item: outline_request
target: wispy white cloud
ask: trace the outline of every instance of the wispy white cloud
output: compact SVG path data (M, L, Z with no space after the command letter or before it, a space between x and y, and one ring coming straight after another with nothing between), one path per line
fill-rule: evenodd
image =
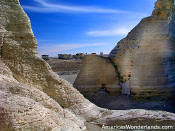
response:
M47 54L52 56L56 56L58 53L62 53L66 51L70 51L71 50L86 47L84 48L89 47L93 47L104 46L108 44L106 43L82 43L78 44L53 44L41 45L43 46L38 48L39 52L40 55Z
M127 16L127 19L122 19L124 20L114 22L109 25L98 26L97 24L97 26L90 29L87 29L88 31L84 33L88 36L97 37L103 37L101 38L106 37L117 36L121 37L121 38L126 36L140 21L143 18L147 16L146 14L142 14L138 15L139 14L134 14L132 17L131 15L129 19Z
M115 28L107 30L98 30L90 31L86 33L87 35L96 37L105 36L124 36L128 34L128 33L131 29L132 28L122 27L117 27L119 28Z
M31 6L23 5L23 8L30 11L39 12L45 13L58 12L67 12L71 13L75 12L82 13L127 13L127 11L112 9L103 8L92 6L77 6L57 4L48 3L47 1L43 0L33 0L39 4L38 6Z

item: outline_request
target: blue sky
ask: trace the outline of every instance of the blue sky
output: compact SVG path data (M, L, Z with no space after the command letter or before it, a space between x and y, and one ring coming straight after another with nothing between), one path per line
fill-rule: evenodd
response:
M90 53L94 52L98 53L100 52L109 53L112 49L116 45L118 41L125 37L130 30L139 23L139 22L143 17L150 16L152 11L154 7L155 0L19 0L24 9L27 13L30 18L32 26L33 31L38 41L38 50L40 55L47 54L51 56L57 56L58 53L62 53L73 54L81 52L86 53Z

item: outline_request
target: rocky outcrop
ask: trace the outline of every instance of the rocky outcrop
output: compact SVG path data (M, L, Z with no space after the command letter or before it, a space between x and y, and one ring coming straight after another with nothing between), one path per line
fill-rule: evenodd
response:
M112 94L115 95L120 92L121 92L121 89L118 82L119 82L114 66L111 63L109 59L105 58L95 55L85 55L83 59L83 66L74 83L74 85L79 91L85 95L86 94L94 92L95 93L100 91L103 90L106 92L107 92L112 95Z
M111 52L109 58L110 56L111 62L111 70L115 68L115 72L118 79L116 78L118 84L114 85L116 87L121 85L121 90L118 90L118 94L129 94L136 98L147 98L159 96L165 97L165 96L169 97L173 97L175 93L175 71L174 67L175 61L174 32L174 7L175 5L173 0L158 0L155 5L155 8L152 14L152 16L145 18L128 34L126 38L122 39L117 45ZM80 73L77 79L81 78L81 82L76 83L75 87L82 86L82 80L86 81L87 79L83 77L82 73ZM98 86L96 78L91 77L87 83L93 83L93 87ZM99 73L104 71L97 66L96 68L91 69L90 73L91 72L98 74L96 71L97 69ZM105 74L103 77L107 79L114 76L111 72L106 78ZM84 67L91 66L90 59L88 63L84 63ZM87 75L90 72L86 71L83 75ZM102 67L102 65L99 66ZM108 82L111 83L111 81Z
M151 17L145 18L129 33L127 37L120 41L110 54L111 58L117 67L120 75L120 83L130 83L127 85L131 90L131 95L137 97L146 97L161 96L165 96L172 97L175 92L175 78L174 74L175 72L174 67L175 61L175 56L174 39L171 34L171 24L173 20L172 17L174 5L173 0L158 0L155 5L155 8L153 12Z
M78 131L83 130L87 127L88 130L95 130L89 128L86 122L90 122L94 125L110 124L110 122L118 122L140 117L144 120L149 119L153 121L162 120L156 123L162 123L168 120L169 125L175 121L175 114L164 112L157 112L141 110L136 110L133 114L133 110L125 111L111 111L97 107L82 96L77 90L73 88L71 84L61 78L53 72L48 64L43 60L39 58L37 51L37 42L32 32L30 22L20 5L18 0L1 0L0 4L0 66L0 129L3 130L65 130Z
M32 31L29 19L21 7L18 0L1 0L0 3L1 6L0 11L0 44L1 48L0 51L1 55L0 62L0 92L1 96L0 107L8 111L8 115L14 128L26 128L30 127L35 128L44 128L48 129L57 127L58 128L66 127L70 128L74 128L79 131L80 127L84 128L82 124L84 120L82 120L69 111L62 108L70 108L73 113L78 107L82 112L87 112L82 115L87 115L87 119L95 118L100 114L100 110L96 106L92 104L81 95L77 90L73 88L71 84L66 81L62 79L52 71L49 65L43 60L39 56L37 52L37 43ZM88 110L92 110L92 108L94 113L88 115ZM85 105L88 105L87 109L84 111ZM78 105L77 107L74 105Z

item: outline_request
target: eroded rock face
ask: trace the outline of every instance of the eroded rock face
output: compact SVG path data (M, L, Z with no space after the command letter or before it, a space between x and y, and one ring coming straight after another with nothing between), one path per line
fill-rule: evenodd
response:
M120 82L123 83L128 82L131 90L131 95L138 97L168 96L172 97L175 92L175 77L174 75L175 71L174 67L175 61L175 50L174 39L171 34L172 33L171 24L173 20L173 11L174 5L173 0L159 0L156 2L155 9L153 12L151 17L145 18L129 33L127 37L120 41L115 48L111 51L110 56L113 61L118 68L120 76Z
M94 89L101 84L98 80L111 78L118 77L108 81L108 85L113 85L110 87L117 87L114 89L118 89L116 94L127 94L135 97L136 98L148 98L156 96L162 96L173 97L175 93L175 71L174 67L175 61L175 49L174 40L175 36L174 19L175 21L174 12L174 8L175 4L174 0L158 0L155 5L155 8L152 14L152 16L145 18L128 34L126 38L122 39L117 45L110 53L111 64L106 69L111 70L107 72L112 72L114 68L116 76L112 73L105 74L102 69L105 64L99 64L99 62L93 62L97 64L92 64L95 57L93 57L86 62L84 62L82 69L75 83L75 87L79 87L77 88L81 91L90 88L85 86L90 85L94 87ZM101 74L97 72L103 72L104 75L99 79L97 75ZM84 76L90 74L95 74L88 78ZM86 67L93 67L93 68L89 69ZM97 77L94 77L96 73Z
M86 119L91 119L98 116L95 116L101 112L96 106L92 104L81 95L77 90L73 88L71 84L66 81L62 79L53 72L48 64L43 60L39 58L37 51L37 43L32 31L29 19L21 7L18 0L1 0L0 3L1 8L0 9L0 61L0 107L8 112L7 114L10 118L9 120L14 128L42 128L51 129L56 127L59 128L76 128L73 130L80 130L80 128L84 126L83 120L75 116L73 112L79 108L78 112L80 114L79 110L83 110L85 107L89 108L84 111L80 111L88 114L88 110L94 109L93 115L87 115ZM71 112L62 108L70 108Z
M116 72L115 68L114 67L109 59L105 58L95 55L85 55L83 59L83 67L82 67L80 72L78 75L74 84L74 88L75 87L81 92L85 95L86 93L88 96L88 93L96 93L102 91L104 91L112 95L117 95L117 93L121 92L121 89L118 82L119 82Z
M24 12L21 7L18 0L1 0L0 5L0 68L0 129L5 130L39 130L60 130L79 131L86 128L85 123L88 122L92 122L96 125L108 124L111 122L128 120L132 118L137 118L141 116L145 121L148 118L154 121L161 118L161 122L168 120L172 123L175 121L175 114L164 112L157 112L141 110L134 111L134 115L132 110L126 111L111 111L97 107L82 96L77 90L73 88L71 84L61 78L54 73L52 71L48 64L38 57L36 40L32 32L29 19ZM93 131L94 129L89 129L87 130Z

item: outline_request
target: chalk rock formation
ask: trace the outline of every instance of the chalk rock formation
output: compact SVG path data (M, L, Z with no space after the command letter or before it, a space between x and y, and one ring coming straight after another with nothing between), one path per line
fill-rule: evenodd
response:
M36 41L31 29L30 22L20 5L18 0L1 0L0 3L0 70L0 130L38 130L36 131L45 130L59 130L79 131L85 129L85 122L93 122L93 125L111 124L109 122L118 122L132 119L142 117L142 120L148 120L156 122L158 119L162 119L158 123L160 124L166 121L170 124L174 123L175 119L175 114L164 112L157 112L141 110L117 111L111 111L97 107L82 96L77 90L72 87L72 85L55 74L44 60L40 59L37 52L37 46ZM87 125L87 129L91 131L95 129L91 129ZM137 123L139 123L139 119L137 119Z
M85 55L83 59L83 66L74 84L74 85L78 90L84 94L93 92L97 92L101 90L103 90L111 94L116 95L117 95L117 93L121 92L121 89L118 82L119 82L114 66L111 63L109 59L105 58L95 55Z
M1 0L0 3L0 58L0 107L7 112L5 115L8 115L10 123L15 128L26 128L30 127L37 128L42 128L51 129L56 127L59 128L75 128L75 130L80 130L80 127L84 127L84 118L83 120L79 118L69 111L62 108L70 108L71 112L75 112L79 114L79 115L83 114L86 119L88 120L100 117L102 113L100 109L91 103L82 96L77 90L73 88L71 84L61 78L53 72L48 64L38 56L37 49L37 43L32 31L29 19L21 7L18 0Z
M114 78L108 81L108 86L113 85L110 87L115 87L115 91L119 92L115 94L130 94L136 98L167 95L165 96L172 97L175 92L175 71L174 67L175 61L175 51L174 40L175 36L174 21L175 20L174 13L174 7L175 5L174 0L158 0L155 5L155 8L152 14L152 16L145 18L128 34L126 38L122 39L117 45L110 53L111 64L109 63L107 64L111 66L106 67L106 71L104 71L103 64L96 62L98 64L92 64L95 58L91 57L92 60L89 59L88 62L84 62L84 64L76 81L75 85L80 91L85 89L90 90L89 85L93 86L95 91L96 87L100 88L102 84L97 80L100 74L105 74L99 77L102 79ZM86 74L87 76L90 74L94 74L87 79ZM115 69L116 76L111 72ZM87 67L93 67L93 68L87 70L86 71ZM106 76L107 69L110 73ZM121 90L116 90L119 89L121 85ZM96 73L97 77L94 77ZM119 78L115 78L113 77L115 76ZM102 72L104 73L97 73ZM88 87L85 86L88 85Z
M132 96L142 97L159 96L163 95L172 96L175 92L175 71L174 67L175 61L175 53L174 38L171 34L171 24L174 19L172 19L174 4L174 0L158 0L155 5L155 8L153 12L151 17L145 18L130 32L126 38L122 39L112 51L111 50L110 56L112 60L118 68L120 76L120 83L130 83L126 85L131 89Z

